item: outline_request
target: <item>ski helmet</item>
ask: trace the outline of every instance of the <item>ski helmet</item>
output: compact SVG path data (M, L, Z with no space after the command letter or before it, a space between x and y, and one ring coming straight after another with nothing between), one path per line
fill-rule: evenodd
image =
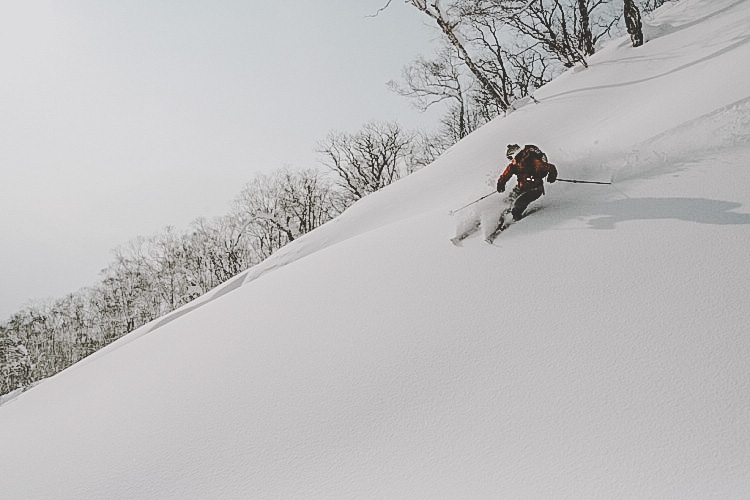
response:
M513 160L514 156L521 150L520 146L517 144L508 144L506 152L506 156L509 160Z

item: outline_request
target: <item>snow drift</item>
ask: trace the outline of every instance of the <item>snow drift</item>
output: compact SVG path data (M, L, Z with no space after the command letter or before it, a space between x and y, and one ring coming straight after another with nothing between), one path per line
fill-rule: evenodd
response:
M750 313L748 309L750 262L750 3L736 0L687 0L666 5L649 22L647 44L634 50L624 38L611 43L591 59L589 69L569 71L535 94L538 100L478 130L429 167L361 201L336 220L303 237L264 262L177 312L137 331L0 407L0 464L3 498L746 498L750 493ZM614 187L551 184L536 213L509 228L492 246L471 237L459 249L449 242L458 221L447 212L492 190L508 142L539 144L565 178L614 179ZM489 219L502 208L494 195L461 216Z

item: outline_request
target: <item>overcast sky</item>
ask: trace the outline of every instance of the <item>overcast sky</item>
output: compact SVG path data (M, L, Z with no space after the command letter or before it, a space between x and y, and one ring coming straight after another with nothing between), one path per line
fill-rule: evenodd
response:
M436 118L418 113L405 98L393 94L384 84L400 76L401 68L419 54L431 55L437 34L414 8L397 1L375 18L367 18L385 4L387 0L198 0L0 0L0 295L0 322L31 299L56 298L97 282L99 271L111 261L111 250L137 236L150 236L169 224L183 230L197 217L227 214L230 202L257 171L317 165L316 145L331 129L354 131L370 120L397 120L405 127L431 128Z

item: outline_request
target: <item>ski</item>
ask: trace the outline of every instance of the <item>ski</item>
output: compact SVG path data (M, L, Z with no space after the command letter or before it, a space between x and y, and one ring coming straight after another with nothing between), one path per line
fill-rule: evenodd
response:
M493 233L488 236L485 240L488 244L493 244L495 240L500 234L503 231L509 226L505 225L498 227Z
M477 219L471 227L462 233L454 237L450 240L453 244L457 246L461 246L461 243L467 238L477 232L480 227L480 221Z
M506 223L505 220L511 213L510 207L502 212L499 218L499 224L497 228L488 236L484 239L487 243L492 244L497 237L498 237L500 233L509 227L509 225L514 222Z
M490 244L493 244L496 238L505 230L516 222L512 220L507 223L504 222L505 216L511 213L510 209L505 209L500 216L500 222L496 230L486 237L485 241ZM460 234L450 239L451 242L456 246L462 246L462 242L477 232L481 226L481 222L478 220L473 223L473 225ZM536 206L528 209L525 213L523 218L525 218L541 209L543 206Z
M518 221L512 221L509 223L504 223L504 216L510 213L510 209L503 212L500 218L500 224L496 230L485 239L486 243L493 244L496 238L505 230L509 227ZM523 219L536 212L542 208L541 206L537 206L529 209L524 213Z

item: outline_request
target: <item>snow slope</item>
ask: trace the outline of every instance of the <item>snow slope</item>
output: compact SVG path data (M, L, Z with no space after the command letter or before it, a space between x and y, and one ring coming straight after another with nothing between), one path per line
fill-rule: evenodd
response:
M648 23L648 44L633 50L625 39L615 40L593 57L589 69L568 72L535 94L540 104L529 104L475 132L427 168L355 205L339 218L286 247L270 259L173 314L135 332L0 407L0 496L16 498L741 498L750 497L750 311L750 168L750 2L734 0L684 0L664 6ZM555 183L538 204L544 208L505 231L493 246L476 237L455 248L448 240L465 221L497 217L503 200L498 194L453 218L447 212L492 190L508 142L537 143L566 177L616 181L612 187Z

